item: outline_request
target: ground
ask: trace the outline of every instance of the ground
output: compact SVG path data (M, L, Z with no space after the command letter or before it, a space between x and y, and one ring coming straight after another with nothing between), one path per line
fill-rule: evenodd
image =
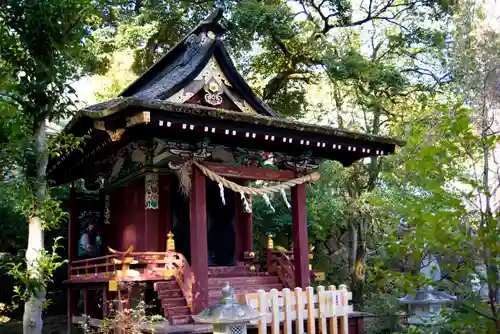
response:
M66 334L67 326L66 315L60 315L58 316L49 316L44 318L44 323L43 334ZM5 324L0 324L0 334L22 334L22 321L11 320L11 321ZM82 333L76 326L74 333Z

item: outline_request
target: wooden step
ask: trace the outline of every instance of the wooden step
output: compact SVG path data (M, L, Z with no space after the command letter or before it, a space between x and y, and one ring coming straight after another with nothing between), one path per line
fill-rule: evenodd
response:
M181 290L179 289L175 289L177 290L163 290L157 291L157 293L160 299L167 298L184 298L184 296Z
M161 298L161 303L164 309L166 308L173 307L187 307L187 304L185 298L181 297L179 298Z
M172 316L168 318L171 325L180 325L193 323L191 316Z
M190 316L191 314L191 313L190 309L186 306L182 306L180 307L168 307L165 311L164 313L168 314L170 316Z
M235 276L245 276L251 273L248 267L242 266L229 266L227 267L209 267L208 271L208 275L209 277L220 276L228 276L226 275Z
M154 290L157 291L161 289L178 289L179 287L176 281L174 280L168 280L170 281L165 281L155 282L154 285Z

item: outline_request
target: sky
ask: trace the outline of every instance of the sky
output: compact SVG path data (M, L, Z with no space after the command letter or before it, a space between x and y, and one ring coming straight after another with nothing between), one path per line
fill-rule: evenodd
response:
M85 77L73 85L83 106L84 105L90 105L96 103L95 94L100 89L99 84L104 84L103 78L100 80L95 80L89 77ZM498 31L500 31L500 0L483 0L485 13L485 24ZM314 95L314 100L321 96L327 104L330 102L327 91L320 90ZM363 0L354 0L358 2ZM289 2L292 4L295 2Z
M486 23L496 30L496 31L500 31L500 0L486 0L485 5Z

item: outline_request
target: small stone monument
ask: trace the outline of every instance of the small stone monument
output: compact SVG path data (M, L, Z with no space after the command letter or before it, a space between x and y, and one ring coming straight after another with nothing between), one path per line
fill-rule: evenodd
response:
M226 285L222 290L222 298L216 305L206 308L197 315L193 316L193 318L196 322L205 323L211 323L213 326L213 334L247 334L247 326L250 321L255 320L261 317L261 314L252 308L238 303L234 296L234 291L227 282Z
M415 295L408 294L404 297L399 299L400 303L408 305L408 312L410 315L407 321L409 325L436 325L442 321L440 314L446 304L448 304L456 300L456 297L445 292L436 290L433 286L426 286L417 290ZM434 256L428 255L423 262L423 267L420 271L420 273L430 280L437 281L441 279L441 272L439 264Z

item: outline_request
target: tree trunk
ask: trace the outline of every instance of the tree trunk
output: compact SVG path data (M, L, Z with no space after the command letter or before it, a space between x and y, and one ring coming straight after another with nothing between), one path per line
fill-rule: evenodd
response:
M349 263L351 282L351 289L353 296L353 303L356 311L360 311L364 308L364 298L365 270L365 265L366 245L364 239L363 223L357 224L352 223L349 232L350 236L349 255Z
M362 214L351 221L349 231L349 268L351 280L351 290L353 294L353 302L355 309L359 311L363 310L364 304L365 267L366 259L366 234L368 224L370 223L371 217ZM349 193L352 200L359 197L362 191L371 192L375 187L380 171L380 166L377 157L372 157L367 169L368 179L366 188L363 190L353 181L353 188ZM373 113L373 117L370 134L378 135L380 131L380 125L381 109L376 107Z
M483 258L483 262L486 268L486 276L488 291L489 306L495 323L496 332L500 334L500 321L498 314L497 304L498 290L497 282L499 276L497 264L490 259L496 259L498 255L493 253L495 248L493 244L489 244L488 240L491 233L496 234L497 228L497 220L493 216L491 205L491 193L489 177L490 170L489 165L491 156L490 147L487 141L490 135L490 124L492 121L489 115L489 110L487 106L487 83L489 75L494 72L489 71L485 77L483 85L482 117L481 132L481 137L483 141L483 177L482 181L483 191L485 201L484 206L484 211L481 215L481 229L485 230L480 234L483 239L483 248L482 252ZM481 190L478 190L478 197L481 198ZM494 70L500 66L499 64Z
M37 288L33 289L33 293L25 304L23 320L23 334L41 334L43 325L42 316L42 307L45 301L45 290L43 286L43 274L38 265L39 256L44 248L44 233L42 227L43 222L41 217L36 216L34 209L32 214L29 219L29 228L28 243L26 253L27 270L31 273L31 278L38 281ZM45 120L43 119L35 123L35 149L38 157L36 166L32 166L36 171L36 179L34 184L37 198L35 205L39 205L44 202L46 191L46 170L48 162L48 157L46 151L46 131Z

